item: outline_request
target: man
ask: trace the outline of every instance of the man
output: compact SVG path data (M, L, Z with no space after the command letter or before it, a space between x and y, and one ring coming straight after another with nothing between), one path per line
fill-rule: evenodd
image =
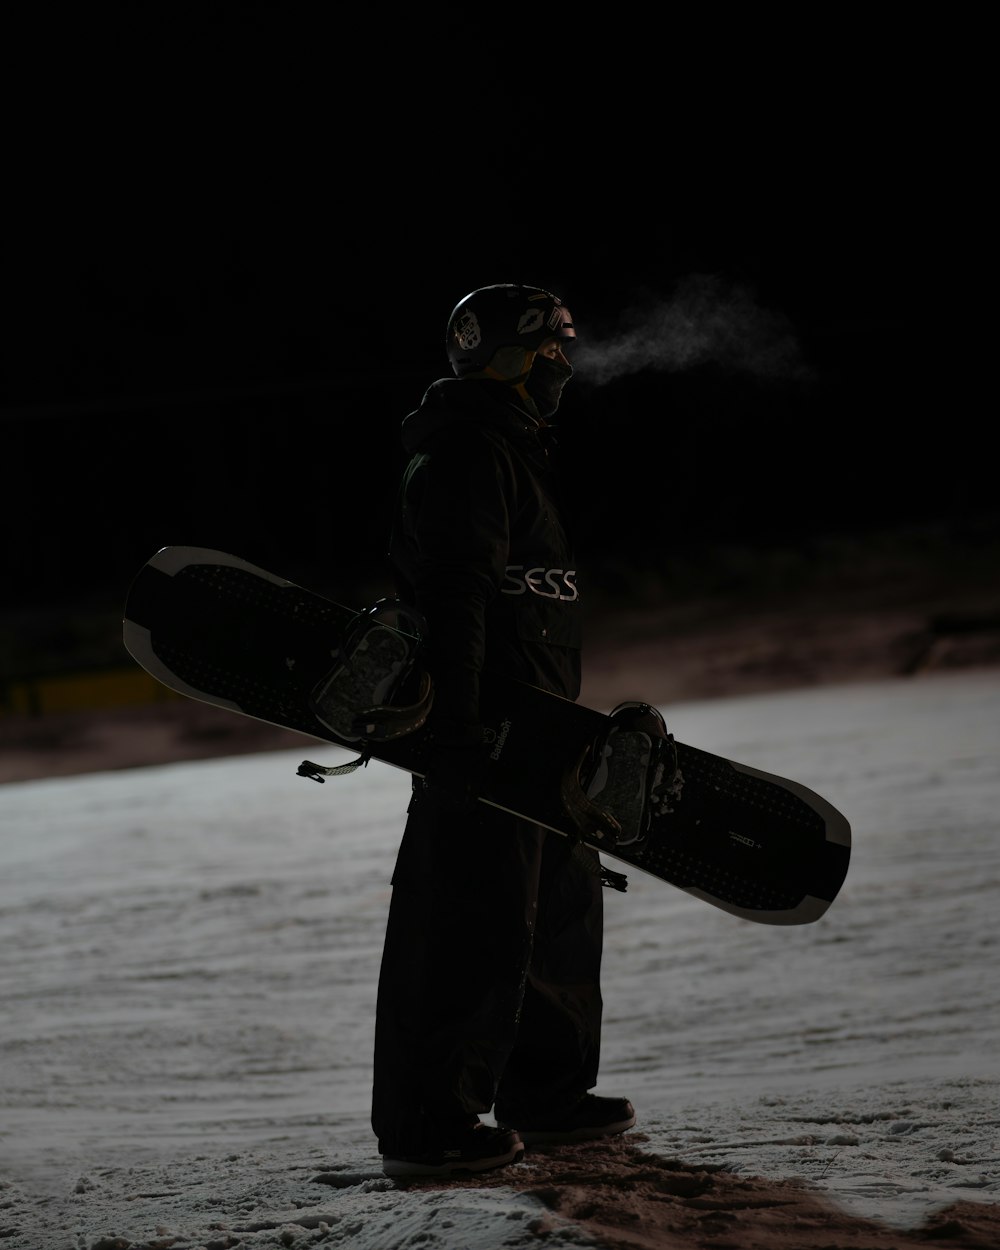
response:
M555 295L536 287L508 284L474 290L455 307L447 327L447 351L456 377L436 381L403 425L403 443L411 458L404 473L390 546L399 597L416 606L428 624L423 660L434 681L434 704L428 724L433 747L425 781L416 783L395 870L379 988L372 1121L387 1174L404 1176L487 1170L520 1160L525 1145L574 1141L622 1132L636 1122L628 1099L596 1097L602 1003L599 982L603 922L600 878L575 856L568 840L469 799L469 788L482 742L479 708L480 675L514 677L571 700L579 697L581 619L575 564L558 503L548 423L573 372L566 354L576 336L569 312ZM492 1109L497 1128L479 1120Z

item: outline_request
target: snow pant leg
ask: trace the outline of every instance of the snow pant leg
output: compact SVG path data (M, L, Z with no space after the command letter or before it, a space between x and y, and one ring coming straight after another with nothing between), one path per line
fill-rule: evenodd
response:
M480 806L470 813L444 815L424 798L414 795L396 863L380 976L376 1020L372 1124L383 1152L415 1152L427 1138L451 1124L466 1123L493 1105L496 1087L516 1038L518 1016L532 946L543 831L495 810Z
M502 1122L515 1122L519 1112L558 1111L572 1105L597 1082L603 1005L600 984L603 937L603 896L600 880L575 858L567 840L550 834L545 841L540 877L538 920L515 1048L508 1059L496 1098L496 1117Z

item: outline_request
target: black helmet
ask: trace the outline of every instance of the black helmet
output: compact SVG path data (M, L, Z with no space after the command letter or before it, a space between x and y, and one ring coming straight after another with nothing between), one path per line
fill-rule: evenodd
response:
M523 380L530 371L538 347L551 337L572 340L576 337L570 313L557 296L541 288L517 284L497 284L475 290L460 301L452 313L448 323L446 349L454 371L460 377L481 372L515 384ZM495 359L499 350L514 348Z

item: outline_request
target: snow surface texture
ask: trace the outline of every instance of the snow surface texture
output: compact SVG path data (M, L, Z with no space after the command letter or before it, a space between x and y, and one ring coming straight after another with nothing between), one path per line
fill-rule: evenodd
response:
M122 1250L126 1247L350 1247L354 1250L525 1250L529 1247L819 1247L1000 1246L1000 997L996 916L1000 895L1000 670L982 670L665 706L668 724L679 739L811 786L846 813L855 832L851 869L841 896L818 924L788 929L751 925L633 870L627 894L606 893L605 1028L600 1091L629 1094L638 1108L638 1127L615 1142L528 1153L523 1164L479 1179L406 1186L384 1178L368 1122L375 995L391 873L409 779L381 765L318 786L294 775L300 758L347 759L304 738L302 749L0 786L0 1060L0 1244L8 1250Z

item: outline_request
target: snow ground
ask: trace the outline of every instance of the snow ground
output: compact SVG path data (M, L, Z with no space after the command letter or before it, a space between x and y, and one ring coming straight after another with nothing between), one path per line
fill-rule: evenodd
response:
M607 893L603 1091L628 1093L638 1107L638 1128L616 1142L528 1154L522 1164L481 1179L408 1186L384 1178L368 1122L372 1033L380 946L409 779L379 765L319 787L294 775L300 758L333 759L339 754L305 739L297 749L0 786L0 1060L0 1242L7 1250L323 1246L370 1250L526 1250L542 1240L563 1247L817 1247L1000 1246L1000 999L996 913L1000 897L1000 670L986 669L664 706L677 738L806 784L844 810L855 831L851 870L840 898L816 925L778 929L746 923L634 871L626 894Z

